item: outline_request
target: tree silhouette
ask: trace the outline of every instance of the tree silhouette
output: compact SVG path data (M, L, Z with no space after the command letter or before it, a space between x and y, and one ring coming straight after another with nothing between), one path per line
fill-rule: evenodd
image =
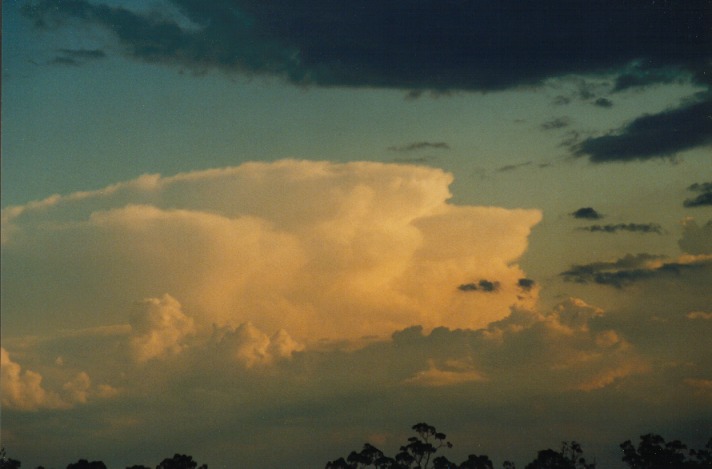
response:
M687 446L677 439L666 443L662 436L655 434L641 435L637 448L628 440L619 445L623 451L623 461L632 469L712 469L712 439L710 439L704 449L698 450L689 450L690 459L686 454Z
M107 469L106 465L100 461L93 461L89 462L89 461L85 459L81 459L75 463L70 463L66 469Z
M5 448L0 446L0 469L19 469L21 466L21 462L17 460L7 457Z
M352 451L346 459L342 457L326 464L325 469L359 469L371 466L380 469L434 469L455 468L455 465L442 456L433 458L434 454L441 448L445 447L449 448L453 445L446 440L446 435L436 431L435 427L424 423L418 423L411 428L416 432L416 436L410 437L407 444L400 447L399 453L393 458L384 455L382 451L367 442L360 452Z
M539 451L536 459L527 465L524 469L595 469L596 463L588 464L583 456L581 445L574 441L562 443L562 449L560 452L550 449Z
M204 464L198 467L198 463L193 460L192 456L186 455L176 454L171 458L166 458L155 468L158 469L207 469L207 465Z
M493 464L489 457L485 455L478 456L473 454L469 455L467 460L462 462L458 467L458 469L494 469Z

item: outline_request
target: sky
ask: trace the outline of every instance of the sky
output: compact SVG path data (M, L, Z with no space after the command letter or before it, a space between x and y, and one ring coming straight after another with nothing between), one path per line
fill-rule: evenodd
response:
M186 453L212 468L318 467L369 442L392 454L406 441L413 423L427 422L446 434L454 446L444 455L459 462L472 453L488 455L498 468L506 458L522 467L540 451L574 439L604 468L621 468L619 443L651 432L701 448L712 435L712 64L712 12L706 0L572 1L486 0L352 1L31 0L2 2L2 307L1 445L25 467L62 467L79 459L102 460L111 468L155 464L175 453Z

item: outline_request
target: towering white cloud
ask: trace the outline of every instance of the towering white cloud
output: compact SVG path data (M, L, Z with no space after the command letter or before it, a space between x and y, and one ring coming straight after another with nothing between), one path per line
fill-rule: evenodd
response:
M124 323L129 301L169 294L196 320L195 327L236 326L248 322L269 335L283 329L298 342L389 334L394 330L418 323L424 326L481 327L508 314L510 306L523 302L517 280L525 276L515 262L525 251L530 230L541 218L539 211L453 205L448 203L451 174L428 167L359 162L344 164L287 160L274 163L249 163L237 167L188 173L170 177L146 176L97 191L77 193L6 209L3 215L7 230L3 250L3 273L7 273L5 310L14 331L24 330L16 310L35 318L46 318L48 303L55 314L40 327L52 328ZM134 356L141 361L174 352L193 328L165 296L150 312L134 319ZM465 291L457 286L484 281L499 285L495 290ZM29 285L35 292L25 295Z
M182 313L180 303L167 294L160 298L153 298L145 300L140 304L141 308L131 316L131 323L132 331L129 344L134 357L137 361L142 362L166 355L179 353L184 346L183 341L186 337L195 334L194 320Z

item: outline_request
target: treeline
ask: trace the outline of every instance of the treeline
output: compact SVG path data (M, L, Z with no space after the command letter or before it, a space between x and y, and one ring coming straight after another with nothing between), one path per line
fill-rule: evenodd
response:
M415 433L393 458L367 442L360 451L352 451L349 455L326 463L325 469L496 469L488 456L471 454L463 461L458 464L437 453L443 449L452 447L445 434L439 432L432 426L425 423L418 423L412 427ZM703 449L691 449L679 440L666 441L660 435L647 434L641 436L636 447L629 439L619 445L622 451L622 461L631 469L712 469L712 437ZM582 446L574 441L562 443L560 450L547 449L538 451L536 458L524 466L524 469L599 469L595 460L588 462L584 456ZM199 465L191 456L178 454L159 463L154 469L209 469L206 464ZM108 469L102 461L80 460L67 465L65 469ZM4 448L0 448L0 469L21 469L21 462L7 456ZM505 460L501 469L516 469L515 463ZM133 465L125 469L153 469L143 465ZM45 469L42 465L34 469Z
M493 463L488 456L472 454L459 464L442 455L435 455L443 448L451 448L452 444L447 440L445 435L426 423L418 423L412 427L416 435L409 438L407 444L403 445L394 457L389 457L373 445L366 443L360 451L353 451L346 457L341 457L326 464L325 469L360 469L365 468L388 469L495 469ZM637 448L629 439L621 444L622 460L631 469L712 469L712 437L703 450L688 449L685 444L677 440L666 442L663 437L655 434L641 435ZM578 442L563 442L560 451L549 449L538 451L536 458L525 466L524 469L598 469L595 460L588 463ZM515 463L505 460L502 469L516 469Z
M208 465L204 464L199 466L197 462L193 460L192 456L179 454L175 454L173 457L165 459L156 466L155 469L208 469ZM78 462L67 464L66 469L107 469L107 466L101 461L89 461L81 458ZM20 461L7 457L4 447L0 451L0 469L20 469L22 465ZM132 465L125 469L154 469L147 466L141 465ZM45 469L43 466L39 466L35 469Z

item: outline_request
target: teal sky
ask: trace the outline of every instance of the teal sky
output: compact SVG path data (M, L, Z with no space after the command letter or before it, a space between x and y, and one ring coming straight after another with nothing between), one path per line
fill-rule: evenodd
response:
M394 449L414 422L427 421L452 437L454 460L473 452L488 454L498 466L508 457L522 467L540 450L574 438L606 467L618 468L617 444L652 431L702 447L712 425L712 372L708 336L712 331L712 142L708 13L703 2L652 3L640 11L603 1L601 11L576 11L562 1L488 7L486 2L379 6L372 2L338 11L324 2L154 2L4 1L2 55L2 445L24 466L61 467L80 458L102 459L111 467L155 463L175 452L187 452L213 467L319 467L371 439L379 448ZM279 442L279 454L263 441Z

